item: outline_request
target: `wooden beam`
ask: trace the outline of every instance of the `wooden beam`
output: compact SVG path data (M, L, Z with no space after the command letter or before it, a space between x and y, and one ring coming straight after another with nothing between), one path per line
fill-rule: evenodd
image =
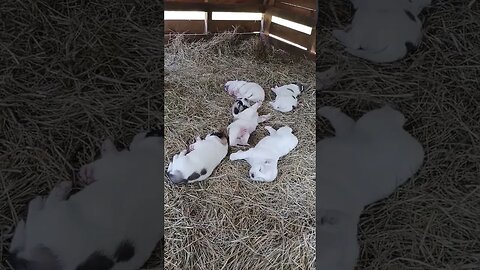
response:
M309 48L311 44L310 45L311 40L311 36L302 32L300 32L290 28L274 23L272 23L270 27L270 32L268 33L275 35L302 46L306 48Z
M301 24L313 27L315 23L314 24L314 19L316 12L312 10L309 10L300 8L292 7L294 6L287 8L281 8L274 6L269 8L268 9L268 10L272 15Z
M169 2L165 2L164 10L167 11L208 11L213 12L211 11L224 12L261 12L262 6L256 2L249 2L236 4L212 3L201 3L195 2L189 3Z
M212 31L211 28L212 24L211 26L212 20L212 12L209 11L205 13L205 33L210 33Z
M231 31L235 28L237 28L237 32L239 33L244 32L259 32L261 27L260 21L246 21L226 20L214 20L210 22L210 32L220 33L221 32L227 31Z
M315 0L277 0L276 4L275 5L281 8L284 6L294 6L306 9L315 10L317 10L317 1Z
M197 34L201 34L205 32L205 25L203 20L165 20L164 23L164 32L167 33L184 33Z
M212 38L216 35L215 34L208 34L183 34L184 41L191 42L202 40L207 40ZM258 34L252 33L236 33L238 40L243 40L256 36L258 36ZM164 42L168 43L169 42L179 34L169 33L171 34L164 34Z
M318 22L318 11L319 10L315 11L314 23L314 27L312 27L312 30L310 36L311 40L310 42L310 46L309 48L310 52L315 53L316 51L316 37L317 33L316 28L317 30L316 26Z
M270 8L274 5L275 1L276 0L264 0L263 5L265 9L265 12L262 17L262 23L261 32L268 36L270 29L271 21L272 17L272 13L270 12Z
M271 37L268 37L269 43L273 45L275 48L283 50L290 54L301 57L307 59L311 61L316 61L316 55L289 44L276 39Z

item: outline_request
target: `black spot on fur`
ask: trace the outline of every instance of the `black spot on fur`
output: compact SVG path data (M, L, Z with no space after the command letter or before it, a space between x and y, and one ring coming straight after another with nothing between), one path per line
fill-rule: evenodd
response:
M118 246L115 252L115 254L114 256L117 262L122 262L130 260L135 254L135 248L131 242L127 240L123 240Z
M292 91L290 92L294 93L294 90L290 88L287 88L287 90Z
M406 42L405 44L407 51L407 53L410 53L416 50L416 46L411 42Z
M236 106L234 109L234 114L238 114L240 112L238 108Z
M99 251L95 251L83 262L74 269L79 270L107 270L112 269L114 265L114 261L103 254Z
M162 127L161 129L153 130L152 130L147 133L146 133L145 137L164 137L164 131Z
M201 175L205 175L207 172L208 171L204 168L203 168L200 173Z
M292 95L293 98L296 99L298 98Z
M404 11L409 18L413 21L415 22L416 20L414 15L409 11L408 10L404 10Z
M214 136L217 136L219 138L225 138L226 136L224 133L220 132L215 132L210 135Z
M191 174L187 179L191 181L191 180L195 180L199 178L200 176L200 174L196 172L195 172Z

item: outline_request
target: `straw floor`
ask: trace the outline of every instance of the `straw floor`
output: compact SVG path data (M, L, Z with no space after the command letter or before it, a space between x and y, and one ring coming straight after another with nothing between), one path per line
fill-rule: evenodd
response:
M231 121L231 106L234 99L223 90L225 81L237 79L258 82L266 91L266 100L259 110L260 114L272 113L272 119L259 125L249 142L254 145L267 134L263 127L268 124L276 128L288 124L299 139L298 147L279 161L279 176L273 183L255 183L248 180L248 164L243 161L230 161L227 156L216 169L210 178L202 182L180 187L165 186L165 269L309 269L314 269L315 243L315 63L278 52L270 52L265 60L256 59L257 37L244 41L238 41L233 34L225 33L205 42L185 43L180 36L165 48L165 158L166 166L173 155L181 151L197 136L203 136L215 130L225 129ZM267 103L275 97L270 88L276 85L288 84L293 81L303 82L307 87L298 99L303 105L293 112L285 114L275 111ZM228 153L237 151L231 148Z
M419 139L426 149L425 163L418 174L387 199L369 206L362 216L359 227L361 251L358 265L360 269L480 269L480 94L479 90L480 64L480 3L476 1L435 1L422 16L425 20L425 36L419 49L404 60L391 64L375 65L348 55L330 33L332 29L345 25L349 20L351 11L347 0L320 1L320 24L317 48L317 69L321 71L338 64L343 75L335 86L318 94L317 105L331 105L339 107L356 119L370 109L379 107L385 102L390 102L399 108L407 118L406 129ZM317 140L331 135L331 126L322 118L317 118Z
M139 130L161 126L163 122L163 95L162 88L163 50L162 5L153 1L136 1L130 4L122 4L117 1L66 1L6 1L0 1L1 19L0 30L0 269L10 269L4 259L10 242L12 229L18 220L26 214L27 203L37 195L46 195L58 181L73 180L75 187L79 187L75 173L81 165L93 160L98 153L101 141L107 137L114 138L119 145L126 145ZM148 266L158 266L161 256L159 251L152 256Z

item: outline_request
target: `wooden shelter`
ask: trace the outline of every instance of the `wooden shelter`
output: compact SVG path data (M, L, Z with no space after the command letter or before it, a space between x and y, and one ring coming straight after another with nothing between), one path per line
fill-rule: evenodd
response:
M165 0L165 11L199 11L204 13L204 18L198 19L181 19L165 20L165 37L167 41L172 34L181 33L194 40L203 38L207 38L213 34L231 30L236 28L238 33L247 37L260 33L264 33L273 46L294 53L299 53L307 56L311 59L315 59L316 47L316 27L318 12L318 5L316 1L312 0ZM259 13L262 15L257 19L252 20L220 19L214 19L212 15L219 12L252 13ZM286 20L304 26L308 29L311 28L310 33L289 27L280 22Z

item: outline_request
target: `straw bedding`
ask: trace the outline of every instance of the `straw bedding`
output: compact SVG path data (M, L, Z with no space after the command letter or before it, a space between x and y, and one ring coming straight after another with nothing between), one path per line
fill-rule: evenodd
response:
M46 195L58 181L73 180L76 188L80 187L74 172L82 165L93 160L98 153L101 141L108 136L115 139L119 146L127 144L139 130L157 127L163 125L163 92L163 47L162 6L157 2L148 0L122 4L118 1L29 1L0 1L1 18L0 23L0 259L0 269L8 269L5 258L13 227L26 213L27 203L37 195ZM158 250L152 257L148 266L158 266L161 256Z
M426 151L425 164L416 176L404 185L392 196L367 208L360 221L359 230L361 252L358 264L359 269L480 269L480 96L478 79L480 75L480 3L476 1L435 1L422 16L425 20L425 37L419 49L404 60L391 64L375 65L342 52L343 48L330 34L331 30L346 24L352 14L347 0L320 1L320 22L317 67L319 71L325 70L332 65L338 65L343 75L335 86L318 94L316 104L337 106L356 119L368 110L379 107L385 102L390 102L405 114L407 120L406 129L419 139ZM322 118L317 118L317 140L332 134L331 126Z
M230 161L227 156L216 169L210 178L203 182L181 187L165 186L165 269L314 269L315 241L315 63L277 51L258 54L257 37L243 41L237 40L235 33L224 33L208 41L192 43L183 42L180 35L165 47L165 161L167 166L173 155L181 151L197 136L203 136L215 130L225 130L231 120L231 108L234 98L224 91L223 85L226 81L236 79L258 82L265 90L267 98L259 110L260 114L271 113L272 119L260 125L252 135L250 145L254 145L267 134L263 126L268 125L278 128L288 124L299 139L298 147L279 161L279 175L273 183L255 183L248 180L248 164L244 161ZM270 88L276 84L283 85L293 81L303 82L306 86L305 90L299 97L302 106L290 113L283 114L272 109L267 102L275 97ZM229 154L238 150L231 147ZM259 54L267 58L258 59Z

